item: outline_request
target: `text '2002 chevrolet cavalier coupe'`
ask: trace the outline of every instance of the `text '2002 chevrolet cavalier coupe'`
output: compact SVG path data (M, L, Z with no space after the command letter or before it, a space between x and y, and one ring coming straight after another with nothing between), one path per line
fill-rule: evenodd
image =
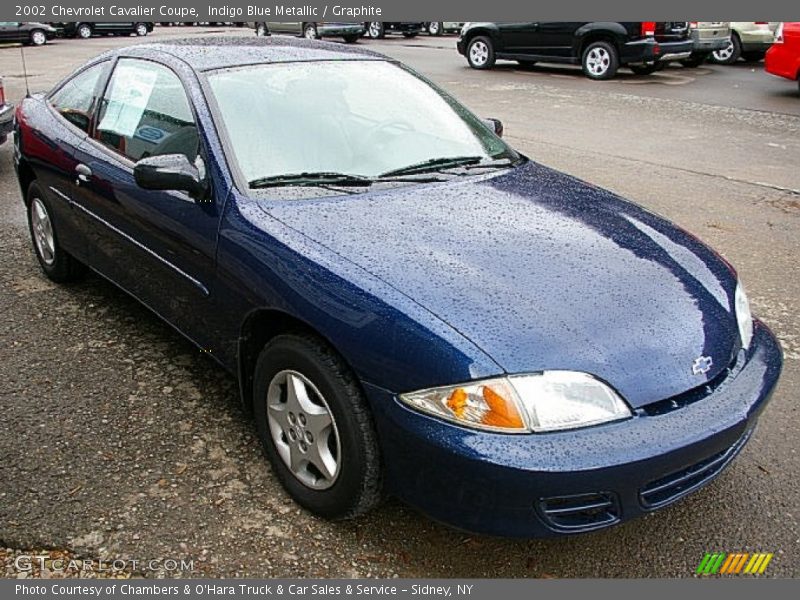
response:
M329 519L355 516L373 507L386 490L439 520L472 531L511 536L543 536L599 529L668 505L712 480L744 446L779 377L783 356L768 328L751 316L747 298L732 266L690 234L618 196L536 163L516 152L499 137L499 122L483 121L407 67L371 51L304 40L212 38L114 49L83 66L48 93L23 100L16 114L15 161L38 263L53 281L68 281L89 267L133 295L236 375L275 473L297 503Z

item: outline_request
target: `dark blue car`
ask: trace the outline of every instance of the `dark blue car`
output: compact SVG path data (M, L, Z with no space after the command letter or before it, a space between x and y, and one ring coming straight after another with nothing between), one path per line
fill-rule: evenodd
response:
M493 123L481 120L405 66L373 52L315 41L211 38L115 49L86 64L48 93L24 100L17 111L15 160L37 257L48 278L68 282L89 267L140 300L236 376L277 477L300 505L329 518L353 517L376 505L384 491L395 494L439 520L470 530L508 536L539 536L586 531L611 525L669 504L713 480L744 446L778 379L782 363L780 346L765 325L752 318L743 288L731 266L693 236L623 198L526 159L501 140Z

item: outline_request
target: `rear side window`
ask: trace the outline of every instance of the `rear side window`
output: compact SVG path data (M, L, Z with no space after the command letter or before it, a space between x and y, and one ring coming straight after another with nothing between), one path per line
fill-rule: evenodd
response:
M51 105L68 121L83 131L88 133L92 113L98 93L98 84L109 63L107 61L85 69L63 84L50 98Z
M153 62L135 59L121 59L117 63L102 101L94 132L94 139L133 161L150 156L166 154L184 154L191 162L197 158L199 138L190 103L183 86L177 75L166 67Z

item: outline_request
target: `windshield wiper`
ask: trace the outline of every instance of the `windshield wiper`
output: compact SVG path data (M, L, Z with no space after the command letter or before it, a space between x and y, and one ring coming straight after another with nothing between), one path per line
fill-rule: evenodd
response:
M476 164L482 161L484 157L478 156L463 156L461 157L443 157L431 159L382 173L379 178L384 178L399 175L405 175L425 172Z
M465 165L464 168L469 170L476 169L484 169L503 168L515 166L520 162L507 158L497 158L489 161Z
M373 179L357 175L334 172L304 172L300 173L275 175L255 179L248 182L250 189L287 186L314 186L328 184L336 184L344 186L369 186L373 183Z

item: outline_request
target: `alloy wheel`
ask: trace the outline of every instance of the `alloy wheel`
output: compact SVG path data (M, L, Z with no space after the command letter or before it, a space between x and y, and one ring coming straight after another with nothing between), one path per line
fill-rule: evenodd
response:
M137 36L146 36L148 32L147 26L141 23L136 26L136 31L135 31Z
M724 48L717 50L713 52L713 56L717 61L721 62L728 61L733 56L734 50L734 45L732 39Z
M30 215L34 241L37 252L42 260L47 266L51 266L55 261L55 244L52 225L50 217L44 204L40 198L34 198L31 203L30 208Z
M489 58L489 49L487 44L483 40L478 40L471 45L469 50L470 62L474 65L479 67L485 65Z
M90 38L92 34L91 28L87 25L83 25L78 29L78 33L81 38L86 39Z
M33 44L37 46L43 45L47 42L45 33L37 30L31 34L31 40Z
M381 22L370 22L368 31L371 38L376 39L380 38L381 32Z
M586 59L587 68L594 76L601 76L607 72L611 63L611 57L609 52L605 48L599 47L595 47L590 50Z
M428 27L429 34L433 36L437 36L439 35L441 30L440 27L440 22L431 22Z
M318 38L318 34L316 28L312 23L306 26L304 33L304 38L314 40Z
M291 370L284 370L277 373L269 384L267 392L267 417L270 434L276 450L281 459L295 478L311 489L322 490L329 488L335 483L341 469L341 446L335 419L325 399L315 385L301 373Z

